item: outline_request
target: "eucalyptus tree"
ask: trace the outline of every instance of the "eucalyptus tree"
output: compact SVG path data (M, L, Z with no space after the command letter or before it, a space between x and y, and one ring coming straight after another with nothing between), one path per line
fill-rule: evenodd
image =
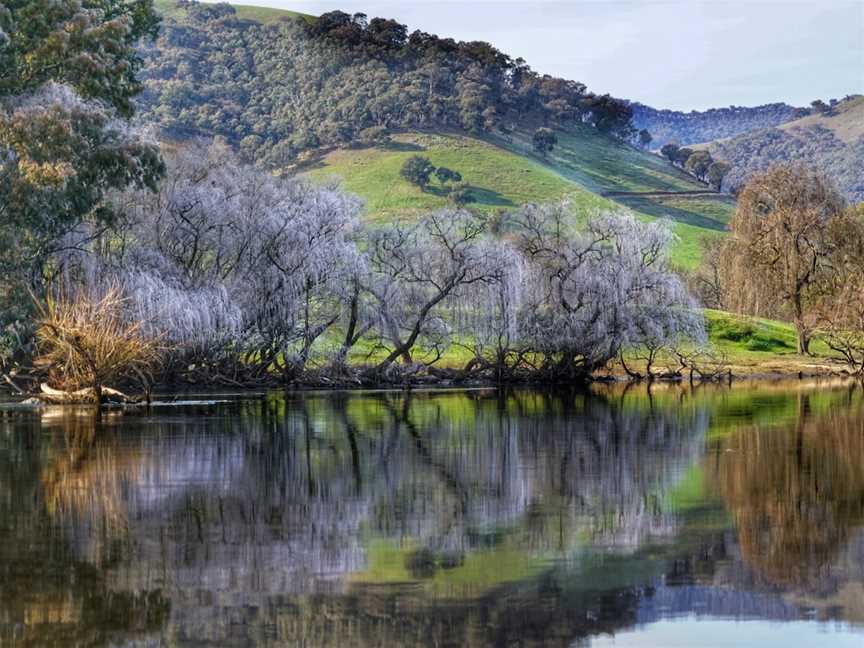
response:
M64 248L88 243L80 237L82 223L92 223L98 228L107 227L114 215L103 202L108 192L130 186L153 189L164 170L155 145L130 128L126 120L133 114L133 97L142 89L137 77L142 62L135 47L140 39L155 36L159 21L151 0L6 0L0 4L0 273L0 329L15 330L15 339L29 320L27 289L41 294L46 274L54 274L53 256ZM0 357L11 352L0 348Z

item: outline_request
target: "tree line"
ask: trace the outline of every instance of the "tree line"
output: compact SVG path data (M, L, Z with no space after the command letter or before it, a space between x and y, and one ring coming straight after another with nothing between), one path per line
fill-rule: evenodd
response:
M701 181L709 184L719 192L723 187L723 182L732 167L727 163L713 158L708 150L702 149L696 150L686 147L680 147L674 143L664 144L660 151L661 155L667 159L674 165L686 171Z

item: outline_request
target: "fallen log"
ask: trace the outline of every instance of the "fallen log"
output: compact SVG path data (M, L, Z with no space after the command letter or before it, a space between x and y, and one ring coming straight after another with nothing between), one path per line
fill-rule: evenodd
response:
M86 388L70 392L55 389L43 382L40 386L40 393L38 398L41 402L49 404L95 404L97 400L96 391L92 388ZM138 399L129 396L117 390L102 386L101 404L112 403L118 404L137 403Z

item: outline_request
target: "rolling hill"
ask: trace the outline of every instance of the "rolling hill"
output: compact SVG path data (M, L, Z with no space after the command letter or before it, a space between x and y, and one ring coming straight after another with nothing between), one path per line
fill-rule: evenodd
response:
M683 268L698 264L700 236L721 234L733 203L659 157L626 143L629 115L625 102L591 94L581 83L539 76L488 45L442 40L383 19L360 20L342 13L318 18L279 10L158 0L165 21L158 41L142 50L146 61L141 111L165 139L176 142L195 137L222 137L237 147L248 161L279 171L300 172L313 181L338 181L365 200L370 220L400 218L449 204L445 192L436 184L422 192L399 176L400 167L409 156L422 153L437 166L446 166L460 172L469 186L474 208L493 213L531 202L568 198L578 214L628 207L646 218L670 218L678 236L673 259ZM553 126L559 143L546 157L538 155L532 145L533 130L540 125ZM365 136L370 131L384 131L386 138Z
M659 150L664 144L671 143L688 146L698 143L732 137L749 131L774 127L807 114L809 110L805 108L797 108L784 103L775 103L752 107L731 106L700 111L685 112L670 110L661 110L638 103L632 103L633 123L636 128L648 130L652 136L652 147Z
M659 158L597 133L592 128L576 128L558 133L559 144L545 159L532 152L527 133L481 138L456 133L404 132L394 136L391 144L330 150L303 167L303 175L315 181L340 181L343 187L365 198L370 218L384 220L448 205L447 197L434 182L428 191L422 191L402 178L399 173L401 166L408 157L419 154L429 158L434 165L447 167L462 173L475 201L472 206L488 213L514 208L525 203L566 198L580 214L627 207L647 218L667 218L673 221L678 238L672 256L678 265L689 268L695 266L700 258L699 241L701 237L721 234L734 208L730 197L710 191L703 185Z
M741 185L752 172L763 170L775 163L803 163L818 169L832 179L840 190L851 202L864 202L864 96L854 96L841 101L824 113L816 113L778 125L777 127L753 131L731 138L703 144L714 157L730 163L733 167L724 180L724 189L733 190Z

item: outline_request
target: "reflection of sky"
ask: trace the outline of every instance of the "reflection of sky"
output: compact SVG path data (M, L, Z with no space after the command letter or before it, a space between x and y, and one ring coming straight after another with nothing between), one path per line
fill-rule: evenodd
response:
M732 623L726 620L702 620L691 617L685 619L665 620L624 632L617 633L614 637L606 636L597 637L584 644L588 648L737 648L749 647L770 648L788 648L794 646L843 648L847 646L860 648L864 642L861 634L845 624L800 622L782 623L759 621L748 621Z
M538 71L581 81L594 90L640 101L656 107L685 110L734 105L753 105L781 101L803 106L816 98L840 97L850 93L864 93L864 3L859 0L576 0L472 0L466 1L406 0L243 0L244 4L271 6L317 14L336 9L395 18L416 29L464 40L487 40L510 55L523 57Z

